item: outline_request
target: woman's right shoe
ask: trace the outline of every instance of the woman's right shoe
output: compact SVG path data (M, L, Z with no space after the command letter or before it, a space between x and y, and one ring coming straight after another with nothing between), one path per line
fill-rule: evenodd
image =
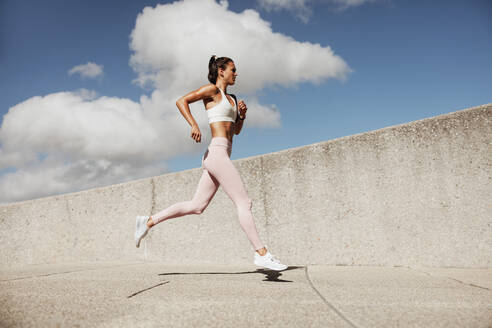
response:
M140 244L140 241L145 237L148 232L150 228L147 226L147 222L149 218L149 216L137 216L136 218L135 239L136 247L138 248Z
M285 270L288 266L281 263L281 262L274 257L268 250L266 254L262 256L255 252L255 256L254 263L255 265L278 271Z

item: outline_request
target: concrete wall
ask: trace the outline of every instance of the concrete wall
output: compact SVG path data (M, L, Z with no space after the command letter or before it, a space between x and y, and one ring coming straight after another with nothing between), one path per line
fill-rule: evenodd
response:
M274 254L289 265L314 264L464 267L492 267L492 103L431 118L360 134L259 156L234 161L253 200L253 214L262 240ZM201 167L175 173L74 193L9 204L0 207L0 262L3 268L34 263L48 263L74 261L133 260L144 259L169 263L219 263L227 264L252 263L253 249L239 225L234 204L220 188L204 213L164 221L152 229L139 249L135 248L133 238L135 216L153 214L176 202L191 199L201 174Z

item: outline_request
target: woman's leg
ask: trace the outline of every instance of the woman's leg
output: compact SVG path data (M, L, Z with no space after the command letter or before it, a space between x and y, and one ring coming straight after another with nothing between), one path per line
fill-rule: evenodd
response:
M256 250L262 249L263 245L259 238L251 210L252 202L245 189L243 183L237 170L230 159L230 150L228 150L227 146L217 145L210 147L210 152L207 159L204 161L204 165L209 172L220 184L223 189L236 205L240 224L254 248Z
M200 214L204 211L215 194L219 186L219 182L213 177L209 173L206 169L204 169L193 198L193 200L176 203L161 211L151 216L154 225L168 219L174 218L190 214Z

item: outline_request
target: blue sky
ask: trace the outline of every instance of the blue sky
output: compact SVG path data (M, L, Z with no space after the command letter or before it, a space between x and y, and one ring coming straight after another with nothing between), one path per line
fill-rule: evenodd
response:
M312 11L304 21L299 15L300 8L280 8L268 10L257 1L229 0L227 11L241 13L246 9L256 10L263 21L269 22L272 31L290 37L300 44L307 42L329 48L351 68L345 79L326 77L319 83L309 78L303 81L293 79L288 87L271 82L253 91L258 103L280 113L280 124L265 125L250 123L234 140L232 160L332 139L425 118L491 102L492 88L492 2L484 0L456 1L372 1L340 9L329 1L306 1L303 8ZM137 16L144 8L173 2L144 0L138 1L103 1L20 0L0 2L0 84L2 91L0 102L1 129L0 140L4 148L7 142L30 140L22 130L29 130L33 123L23 124L20 116L7 127L6 113L21 108L15 106L34 97L85 89L95 93L91 99L106 96L140 103L142 94L151 98L154 90L162 88L162 80L156 80L154 85L140 85L134 81L144 73L129 64L130 57L138 51L130 48L130 35L135 28ZM137 178L199 167L202 154L209 140L193 146L187 127L183 125L182 133L166 139L157 139L163 152L172 144L185 151L169 152L155 160L162 162L161 171L149 169L143 163L128 167L128 174L117 174L113 171L98 171L99 178L90 183L83 182L88 171L70 168L70 183L43 190L40 169L57 168L61 161L41 162L52 151L64 164L71 163L80 167L84 152L55 151L64 140L49 139L44 131L41 135L45 144L30 143L21 154L33 152L33 157L15 154L7 161L0 161L0 188L3 202L17 201L126 181ZM67 74L71 68L91 62L103 67L103 74L95 78L84 78L78 74ZM249 67L254 64L236 61L239 77L254 79L240 68ZM37 188L20 176L36 176ZM227 91L243 97L239 84ZM265 61L260 48L252 63ZM133 163L134 159L118 155L118 161ZM199 82L182 91L182 95L199 86ZM25 111L35 116L36 108L34 104ZM14 185L21 189L14 194L6 195ZM248 113L254 122L253 111L255 107L250 105ZM47 118L42 115L36 118L38 124ZM205 124L200 124L202 132L209 127ZM115 158L109 158L107 166L111 166ZM323 62L313 64L321 69ZM244 92L246 101L252 95ZM209 56L202 59L206 66ZM204 75L203 84L208 82Z

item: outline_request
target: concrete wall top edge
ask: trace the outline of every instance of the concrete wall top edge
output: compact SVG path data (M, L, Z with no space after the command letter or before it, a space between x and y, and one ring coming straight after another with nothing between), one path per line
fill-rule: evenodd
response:
M282 153L295 151L303 148L316 146L327 143L337 142L348 139L359 137L363 135L379 133L396 129L403 126L411 126L427 122L427 121L445 119L458 113L466 113L471 111L484 110L492 110L492 103L485 104L455 111L435 116L399 124L386 127L379 129L362 132L357 134L349 135L337 138L291 148L284 149L279 151L247 157L235 160L234 162L250 161L261 157L282 154ZM86 193L98 190L104 190L121 186L127 184L135 184L150 181L154 178L172 174L182 174L190 171L202 169L199 167L190 169L167 173L155 176L146 177L134 180L98 187L72 192L54 195L32 199L4 204L0 204L0 209L12 206L17 206L36 201L48 201L52 199L70 197L74 195Z
M29 203L33 202L44 201L49 201L53 199L60 198L60 199L69 198L75 195L81 195L85 193L89 193L95 191L101 191L125 185L136 184L151 180L152 179L161 175L146 177L129 181L126 181L118 183L114 183L109 185L91 188L78 191L70 192L48 196L42 197L26 200L4 204L0 204L0 209L5 208L12 206L18 206ZM165 174L172 174L184 172L185 171L180 171L176 172L170 172ZM198 168L190 169L191 170L195 170Z
M471 111L484 110L492 110L492 103L485 104L469 108L458 110L451 112L435 116L425 118L417 120L389 126L374 130L367 131L359 133L328 140L326 140L310 144L289 148L274 152L252 156L235 160L239 162L242 161L250 160L265 156L275 155L298 150L303 148L316 146L321 144L337 142L348 139L359 137L363 135L381 133L387 131L393 130L403 126L412 126L424 123L428 121L439 120L454 116L458 113L466 113Z

